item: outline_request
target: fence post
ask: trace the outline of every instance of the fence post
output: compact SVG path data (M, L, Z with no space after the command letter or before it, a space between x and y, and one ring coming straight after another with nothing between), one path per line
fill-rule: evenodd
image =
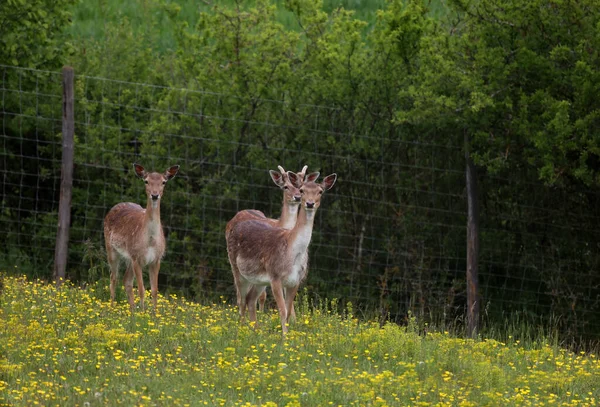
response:
M476 170L470 155L470 141L468 136L465 132L466 185L467 193L468 214L467 223L467 268L466 272L467 294L467 334L471 337L476 337L478 333L479 311L480 307L478 295L479 290L478 277L479 232L479 216L477 194L477 183Z
M59 205L57 237L55 249L54 272L54 278L57 286L59 286L65 281L68 250L71 205L72 197L73 168L74 148L74 71L72 67L65 66L63 69L63 107L62 130L62 156L60 198Z

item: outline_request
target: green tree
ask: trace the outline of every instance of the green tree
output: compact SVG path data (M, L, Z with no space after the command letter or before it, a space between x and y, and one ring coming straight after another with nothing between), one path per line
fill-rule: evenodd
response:
M71 21L71 8L79 0L7 0L0 3L0 63L29 68L53 69L61 66L65 57L72 49L71 45L61 35L62 31Z
M599 42L600 3L584 0L568 2L552 1L481 0L472 2L456 0L451 2L452 10L449 23L444 30L423 39L419 55L420 67L414 78L414 85L401 92L401 99L412 106L397 113L397 123L434 129L459 145L466 135L470 140L472 155L480 170L482 211L482 252L484 301L540 315L551 312L560 316L562 325L582 329L581 314L598 310L592 299L598 294L589 288L596 279L583 271L597 268L598 256L589 254L586 242L597 240L584 217L572 216L575 207L594 214L596 202L594 191L598 186L598 124L599 101L594 96L600 85L598 50ZM507 285L521 297L519 302L505 301ZM495 253L512 253L510 266ZM581 272L574 272L573 263L582 267ZM551 219L545 218L549 210L555 211ZM541 280L545 287L542 294L538 285ZM503 285L505 289L499 292L492 288Z
M60 176L60 149L56 148L59 138L60 129L55 126L60 119L60 105L52 95L60 95L60 76L43 70L55 70L61 67L72 48L62 35L63 30L70 22L70 11L76 0L8 0L0 2L0 72L2 78L2 114L0 118L1 136L3 140L1 151L4 172L1 221L5 232L0 239L4 251L0 257L0 262L13 266L17 263L29 265L35 270L40 264L47 265L52 257L51 248L56 235L56 222L52 206L53 192L44 186Z

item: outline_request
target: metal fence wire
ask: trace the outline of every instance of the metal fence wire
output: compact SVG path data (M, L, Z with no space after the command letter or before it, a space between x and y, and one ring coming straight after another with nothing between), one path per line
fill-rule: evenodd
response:
M67 277L81 285L98 281L107 286L109 272L105 257L102 227L104 215L118 202L130 201L145 205L144 186L134 175L132 163L137 162L152 170L163 172L169 165L180 164L180 173L167 186L160 210L168 248L160 270L159 289L162 293L177 292L196 300L235 299L232 275L227 258L224 234L225 223L241 209L258 209L274 219L280 215L282 194L270 179L268 170L280 166L297 172L305 165L324 176L336 171L338 182L324 197L316 218L310 249L309 273L304 285L312 298L351 301L355 308L400 322L410 313L440 323L458 322L466 312L466 226L465 159L463 146L437 133L412 137L388 120L359 120L360 114L340 107L302 104L283 96L279 101L75 75L75 158ZM479 172L480 239L478 292L483 320L502 321L514 314L559 327L564 334L591 336L600 333L600 297L598 199L594 191L583 194L528 181L518 173L499 177ZM5 270L21 270L46 278L51 278L60 194L62 94L60 73L0 65L1 212L2 246L0 263Z

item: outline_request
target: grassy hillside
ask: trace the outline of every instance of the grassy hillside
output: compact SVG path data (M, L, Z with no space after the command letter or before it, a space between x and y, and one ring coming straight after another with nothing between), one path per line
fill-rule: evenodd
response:
M417 334L415 329L389 325L382 328L372 323L360 323L351 315L339 315L322 306L315 309L299 302L297 309L299 317L286 339L282 340L275 311L262 315L258 330L240 324L234 308L226 304L201 305L176 298L160 298L157 316L142 311L131 316L124 300L115 308L102 299L105 293L92 287L84 290L67 286L59 291L45 283L0 275L3 281L0 302L0 405L235 405L292 406L307 405L382 406L391 405L482 406L534 405L597 406L600 399L600 362L596 355L572 353L541 341L529 343L458 339L446 333Z
M221 0L217 1L177 0L134 0L127 2L120 0L91 0L80 2L73 12L73 23L68 32L74 39L76 43L83 40L104 40L108 25L113 24L131 25L132 30L141 36L154 38L151 44L140 44L140 46L149 46L160 51L173 49L175 45L172 22L165 11L165 5L176 4L182 8L178 18L188 23L189 27L195 27L200 12L212 12L215 4L220 7L235 6L238 2L244 7L251 7L252 1ZM386 7L386 0L323 0L323 10L330 12L340 7L354 11L356 18L372 23L375 21L377 11ZM284 7L285 0L271 0L277 7L278 20L289 29L298 29L295 16ZM443 0L431 0L430 7L432 14L437 15L442 14L444 9Z

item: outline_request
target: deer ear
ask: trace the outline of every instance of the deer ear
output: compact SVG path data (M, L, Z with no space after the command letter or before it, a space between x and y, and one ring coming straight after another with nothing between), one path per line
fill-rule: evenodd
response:
M297 174L301 176L301 178L304 178L307 170L308 168L308 167L306 164L303 168L303 169Z
M136 163L134 163L133 166L134 166L134 170L136 174L138 177L143 179L147 175L145 170L144 167Z
M321 184L324 190L328 190L332 188L335 183L337 178L337 174L335 173L332 174L324 178L322 183Z
M288 179L294 187L299 188L301 188L303 183L301 178L295 173L290 171L287 172Z
M283 174L273 170L269 170L270 175L273 181L278 187L283 188L285 184L285 182Z
M178 172L180 168L180 166L179 165L175 165L166 170L164 176L165 174L166 179L169 180L173 178Z
M316 181L318 178L320 174L320 172L315 172L306 176L304 183L312 182Z

